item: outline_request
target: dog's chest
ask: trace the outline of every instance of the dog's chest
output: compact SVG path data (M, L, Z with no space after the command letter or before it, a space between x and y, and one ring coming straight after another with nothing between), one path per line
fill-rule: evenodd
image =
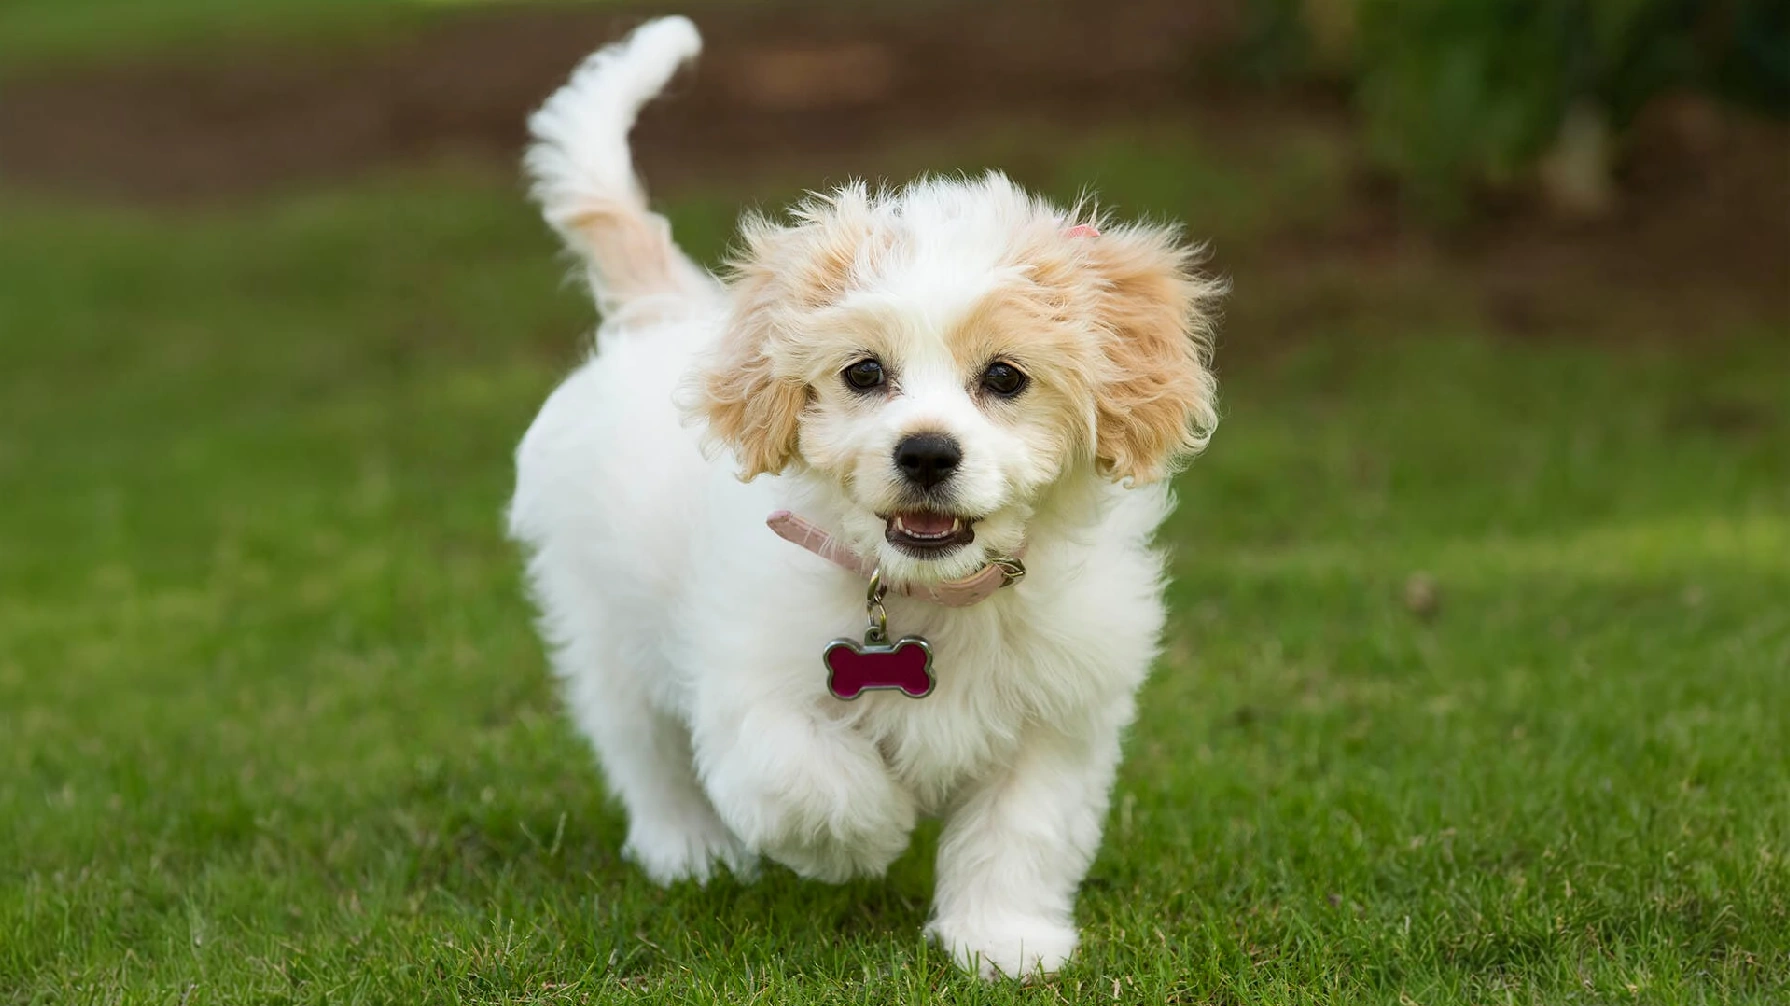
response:
M893 691L868 694L841 707L857 729L874 740L897 777L914 792L925 811L939 812L961 788L1011 762L1028 729L1053 726L1122 683L1113 680L1096 634L1037 631L1039 612L1022 605L990 605L967 611L943 613L902 623L892 616L893 631L922 633L931 644L936 685L931 694L917 699Z

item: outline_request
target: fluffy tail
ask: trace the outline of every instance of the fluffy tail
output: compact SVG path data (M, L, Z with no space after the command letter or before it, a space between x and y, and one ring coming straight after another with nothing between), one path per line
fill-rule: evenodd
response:
M714 289L714 280L675 246L666 220L648 210L645 194L635 174L627 138L640 108L662 90L676 70L700 51L701 39L689 19L674 15L643 24L626 39L593 53L528 121L533 140L524 164L546 220L586 262L590 286L599 310L610 317L636 299L651 296L704 294Z

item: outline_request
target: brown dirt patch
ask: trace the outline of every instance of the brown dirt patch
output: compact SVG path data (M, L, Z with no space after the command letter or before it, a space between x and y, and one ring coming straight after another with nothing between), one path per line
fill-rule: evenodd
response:
M1200 71L1234 45L1240 25L1234 1L986 0L925 8L897 5L721 6L695 12L708 43L700 73L683 78L642 123L634 139L644 173L659 191L759 174L792 175L816 184L851 172L876 173L888 148L928 138L942 143L1012 121L1069 124L1182 116L1240 143L1280 128L1348 130L1344 103L1329 97L1220 94ZM353 46L241 49L199 60L160 60L66 74L47 73L0 82L0 183L129 201L189 202L338 180L386 166L453 155L516 170L526 116L597 43L620 36L644 15L612 8L521 8L502 5L445 16L397 37ZM1700 337L1724 316L1790 320L1790 131L1683 100L1661 102L1633 136L1622 205L1615 217L1592 225L1565 225L1523 203L1444 241L1402 216L1385 186L1368 176L1340 218L1267 235L1252 247L1220 250L1239 287L1235 320L1252 343L1265 334L1294 334L1347 317L1422 316L1428 286L1466 288L1493 326L1517 335Z
M1765 324L1790 332L1790 126L1715 107L1704 100L1670 96L1646 111L1632 131L1620 173L1619 202L1608 218L1565 220L1542 209L1539 197L1514 192L1468 229L1440 235L1405 216L1385 179L1358 170L1355 195L1340 218L1318 227L1283 231L1243 255L1238 274L1257 274L1278 296L1269 304L1239 305L1259 328L1283 332L1386 312L1448 325L1459 320L1451 308L1465 294L1478 310L1478 320L1506 335L1615 342L1672 340L1707 341L1725 331Z
M70 75L43 75L6 82L0 97L0 180L133 199L183 200L353 175L374 167L450 154L517 163L526 115L599 43L619 37L644 15L612 9L504 7L445 16L401 37L347 48L269 49L198 61L142 63ZM674 84L673 97L644 119L635 139L644 174L658 182L722 176L767 163L808 162L993 117L1134 114L1184 101L1193 60L1234 33L1224 5L1152 0L1121 5L1085 0L1001 0L941 8L935 16L897 5L723 6L695 13L707 41L701 71Z

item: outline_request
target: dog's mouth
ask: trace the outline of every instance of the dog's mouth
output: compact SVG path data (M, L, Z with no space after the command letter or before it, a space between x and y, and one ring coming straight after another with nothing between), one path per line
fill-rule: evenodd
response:
M973 520L952 515L926 511L906 511L887 516L885 536L887 541L905 554L918 558L937 558L974 542Z

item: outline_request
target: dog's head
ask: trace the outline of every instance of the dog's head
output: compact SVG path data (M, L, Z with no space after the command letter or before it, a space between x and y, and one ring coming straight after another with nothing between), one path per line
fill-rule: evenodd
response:
M1195 252L1166 227L1078 227L1072 215L1028 196L1000 174L975 181L927 180L886 195L854 185L800 204L788 224L749 219L732 279L733 313L717 351L698 371L692 399L712 438L734 449L746 478L791 469L815 484L842 513L844 541L899 579L925 581L959 577L1018 547L1042 497L1072 478L1157 481L1202 447L1216 421L1215 384L1208 366L1208 309L1220 286L1195 272Z

